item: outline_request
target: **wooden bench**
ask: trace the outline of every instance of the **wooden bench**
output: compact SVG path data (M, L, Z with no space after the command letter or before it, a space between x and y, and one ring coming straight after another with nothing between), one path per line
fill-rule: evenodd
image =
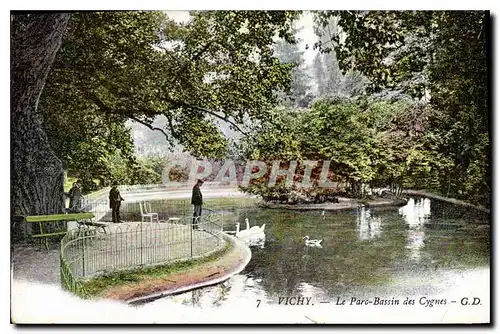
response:
M38 223L39 229L39 233L30 235L31 237L36 239L40 238L44 242L47 249L49 249L48 244L48 238L53 236L64 235L67 233L67 227L63 230L58 230L50 232L44 232L44 223L48 223L62 221L76 221L79 225L84 224L90 224L87 220L91 220L95 217L93 213L73 213L69 214L63 214L43 215L39 215L27 216L24 221L26 223Z
M83 221L77 221L79 230L80 229L85 229L83 228L93 227L102 229L103 233L106 234L106 228L108 225L109 224L98 222L91 221L87 221L81 220Z

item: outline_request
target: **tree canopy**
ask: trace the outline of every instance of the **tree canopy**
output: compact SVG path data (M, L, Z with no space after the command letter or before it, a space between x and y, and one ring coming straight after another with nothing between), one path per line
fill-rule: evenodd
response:
M305 63L304 55L304 51L300 49L299 44L301 40L296 37L293 44L283 39L278 40L275 44L275 51L277 56L281 63L294 65L291 74L291 87L289 97L287 94L283 94L281 104L283 104L295 107L307 107L311 101L312 97L311 90L311 78L308 72L308 68ZM292 32L295 37L298 34L300 30L295 28Z
M446 170L442 169L451 162L428 146L428 135L426 129L430 126L428 120L436 111L426 104L407 100L390 101L381 99L336 97L317 100L309 109L298 111L280 108L273 111L275 123L268 123L242 143L242 151L248 159L257 159L270 162L274 160L290 161L299 160L299 166L296 170L294 180L299 181L303 178L304 166L300 161L330 162L330 179L347 182L352 194L360 193L362 184L369 184L373 186L416 187L436 188L436 179ZM255 193L266 194L273 191L265 187L269 178L269 173L245 190ZM320 163L312 171L313 188L300 191L308 195L315 195L318 191L318 178L322 167ZM298 190L298 186L293 186L288 189ZM278 184L284 185L284 180Z
M239 130L243 119L264 120L268 117L267 110L277 102L276 90L289 91L291 65L280 63L273 50L273 39L279 37L290 42L294 41L291 23L298 13L278 12L228 12L222 11L192 12L190 22L177 23L161 12L86 12L73 14L46 86L41 102L45 125L53 148L72 170L85 178L84 169L105 180L116 179L108 162L116 156L132 167L139 168L133 153L129 130L125 125L126 120L133 120L164 134L167 144L176 141L195 156L223 157L229 146L228 140L218 129L214 122L223 120ZM158 128L152 123L161 114L167 121L166 128Z
M438 111L429 116L428 145L438 154L448 156L452 161L440 182L440 190L445 193L489 205L490 192L488 86L487 43L488 13L479 11L336 11L316 13L316 19L324 26L328 25L329 19L335 17L341 30L327 41L320 41L317 46L323 52L335 51L342 71L358 70L370 79L370 92L376 92L386 87L420 99L430 100L431 105Z

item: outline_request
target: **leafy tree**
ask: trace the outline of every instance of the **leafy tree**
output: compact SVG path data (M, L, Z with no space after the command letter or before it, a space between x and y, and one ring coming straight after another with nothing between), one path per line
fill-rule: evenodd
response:
M336 97L320 99L309 109L295 112L277 108L274 112L275 125L269 123L255 133L254 141L246 141L246 154L250 159L291 161L298 160L329 161L331 174L328 179L348 182L350 195L363 195L363 184L375 186L391 186L395 191L410 186L416 185L434 187L436 178L440 177L450 163L445 156L439 154L427 145L431 142L427 137L430 116L435 112L429 105L405 100L390 101L371 98L354 99ZM327 194L333 190L325 191L317 187L321 165L312 169L312 188L299 190L296 186L287 186L281 181L274 187L268 185L269 173L252 183L252 187L243 190L271 199L289 200L298 191L308 198L316 198L318 194ZM299 163L293 180L300 183L305 168ZM287 168L286 164L281 168Z
M317 18L325 27L331 17L336 17L340 30L328 43L318 43L319 49L325 52L334 50L339 60L339 66L344 71L356 69L371 79L370 90L374 92L386 88L396 89L414 97L428 100L438 112L431 115L428 139L432 141L427 145L435 147L436 153L448 156L453 162L446 173L440 177L439 188L441 192L489 206L490 187L489 156L489 134L486 48L487 36L488 13L477 11L397 11L390 12L369 11L317 12Z
M323 95L325 91L326 83L325 68L323 64L323 58L320 54L316 54L313 60L312 68L315 84L316 82L317 93L319 96Z
M129 131L124 124L128 120L133 120L163 133L167 140L179 142L195 156L221 157L226 153L228 142L214 124L215 120L223 120L238 130L245 116L253 120L267 120L267 109L276 103L275 89L290 90L290 66L281 64L273 53L273 39L276 35L292 43L291 24L298 14L292 12L206 11L192 13L192 19L187 23L176 23L160 12L86 12L73 14L42 98L43 126L47 131L51 147L40 148L40 152L55 152L74 171L89 171L88 179L96 175L109 180L113 172L105 166L115 155L116 149L132 170L135 165ZM23 204L22 212L47 212L46 203L53 202L56 196L62 204L62 179L60 192L55 191L46 196L41 194L40 187L26 190L16 201L28 201L32 197L40 198L39 210ZM51 153L51 159L43 159L32 167L39 172L43 170L56 159ZM157 115L164 115L168 124L166 128L156 128L152 123ZM15 52L21 52L26 46L16 34L13 42ZM55 42L47 45L52 56L58 50L60 40L56 35ZM29 37L36 36L36 28L23 31ZM56 204L51 211L59 211L62 205ZM22 180L25 176L21 170L17 179ZM63 25L57 32L63 34Z
M329 52L321 52L316 54L314 62L314 71L318 86L318 95L323 97L328 96L356 96L360 95L364 92L364 88L366 84L366 79L357 71L350 70L343 73L339 66L335 51L329 49ZM315 21L314 30L319 39L319 45L323 45L328 42L331 38L337 34L339 30L336 18L331 16L328 20L324 22L315 17Z
M272 117L272 121L260 124L251 135L244 138L243 143L239 148L244 152L244 156L254 160L293 159L301 159L301 153L299 144L301 135L300 132L300 125L303 113L299 111L291 110L283 107L279 107L270 111L270 116Z
M89 104L99 112L122 120L131 119L150 127L155 117L162 114L167 119L168 127L160 130L171 140L176 139L196 156L223 156L228 143L213 123L216 118L232 123L236 127L245 114L256 119L266 117L266 109L276 100L272 92L277 88L289 89L289 66L281 65L277 58L273 56L272 39L276 31L291 41L292 37L287 31L291 15L281 12L216 12L194 13L191 21L186 24L178 24L156 12L125 12L83 13L74 17L58 60L63 70L54 82L72 88L74 98L85 104ZM65 69L64 64L75 64Z

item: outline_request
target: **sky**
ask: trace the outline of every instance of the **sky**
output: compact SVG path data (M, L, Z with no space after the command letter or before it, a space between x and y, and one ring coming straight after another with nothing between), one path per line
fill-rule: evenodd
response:
M297 27L303 27L303 29L298 33L298 37L302 40L299 44L300 48L305 51L304 56L304 60L306 65L312 65L313 60L315 55L317 51L313 50L313 46L316 41L317 40L313 30L313 16L311 12L307 11L301 15L300 20L296 23ZM178 22L187 22L189 19L189 11L166 11L167 15L175 21ZM305 49L306 43L309 47L307 50Z
M316 55L317 51L313 49L313 45L318 40L313 30L313 16L311 12L304 12L301 17L297 24L298 27L302 26L304 28L298 33L298 37L303 40L299 45L301 49L305 51L304 56L304 60L307 66L312 65L313 60L315 55ZM305 50L305 45L308 44L309 48Z

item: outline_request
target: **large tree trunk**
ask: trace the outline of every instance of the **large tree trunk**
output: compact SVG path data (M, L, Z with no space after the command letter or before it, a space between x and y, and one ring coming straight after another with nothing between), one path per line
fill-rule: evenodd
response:
M11 215L46 214L62 212L64 206L63 183L64 178L62 164L50 147L37 110L38 102L52 63L61 44L62 37L71 14L62 13L40 14L16 14L11 16Z

